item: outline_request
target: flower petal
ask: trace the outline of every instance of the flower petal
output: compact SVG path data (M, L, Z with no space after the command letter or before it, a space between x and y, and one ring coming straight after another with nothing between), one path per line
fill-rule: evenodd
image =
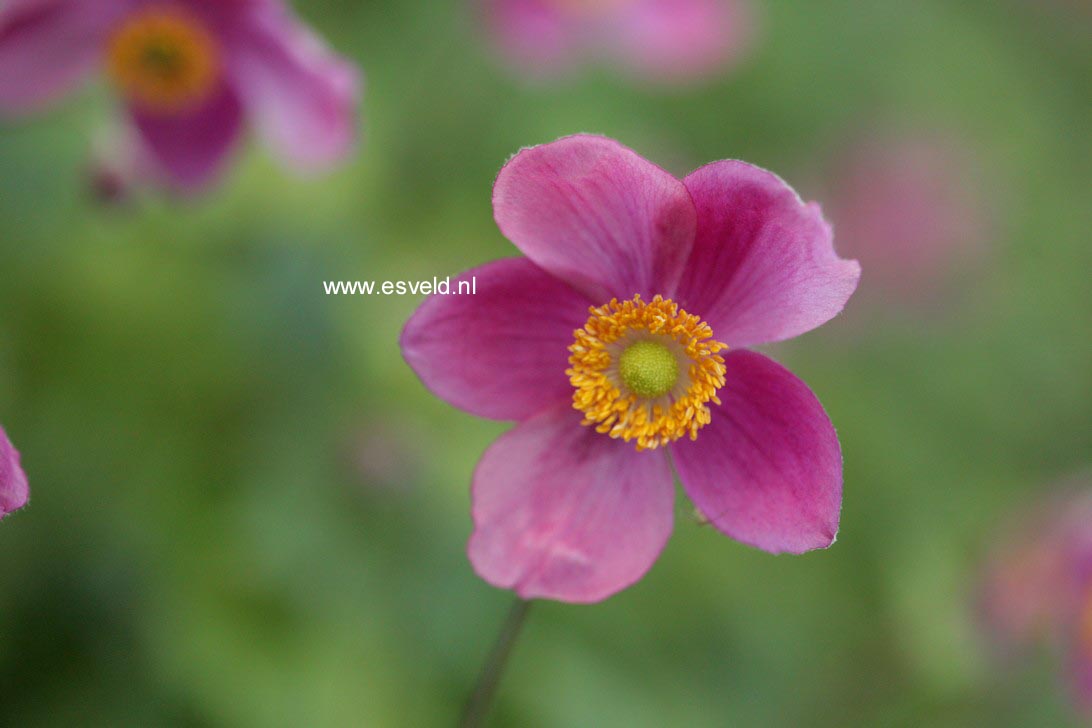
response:
M712 422L701 430L696 441L679 440L670 447L684 488L697 507L718 528L738 541L772 552L800 553L833 544L838 527L842 493L842 463L840 447L834 428L814 393L789 371L761 354L739 349L726 355L726 385L718 392L723 404L712 411Z
M1092 536L1086 519L1083 526L1075 537L1080 540L1076 545L1078 552L1074 569L1077 582L1076 588L1075 631L1070 659L1071 678L1078 706L1086 717L1092 719Z
M572 283L600 304L610 299L672 294L694 240L695 209L682 182L613 140L593 135L577 135L520 151L502 169L495 184L493 198L495 219L504 235L540 266Z
M357 107L362 76L356 66L332 53L323 41L280 4L262 4L238 30L237 40L232 49L231 71L248 110L254 114L256 126L272 149L284 162L301 171L314 171L330 166L350 153L356 141L358 120Z
M518 65L521 69L532 75L550 75L570 65L575 55L578 38L578 29L560 10L560 6L547 0L484 0L482 9L485 24L489 27L494 42L506 59Z
M123 3L112 0L18 0L0 5L0 112L9 113L31 111L60 97L86 78L101 57L109 29L122 9Z
M616 53L628 68L651 80L680 81L705 75L722 67L746 50L754 28L749 6L746 0L639 0L623 10L617 23L611 25L612 45Z
M499 438L485 453L475 473L473 485L473 516L475 528L467 550L477 574L496 587L515 590L521 598L546 598L575 603L597 602L636 582L647 572L662 550L673 528L674 488L667 459L661 450L638 452L630 444L610 438L580 424L581 415L563 404L528 420Z
M504 420L522 420L555 403L571 399L573 390L565 373L574 330L581 327L587 318L590 302L578 292L523 258L498 260L467 272L451 283L451 291L458 291L458 281L476 280L475 295L434 295L426 299L407 323L400 339L405 358L424 383L438 396L456 407L480 416Z
M735 347L789 339L825 323L840 311L856 287L861 271L857 262L840 259L834 252L832 232L817 204L804 204L790 187L772 173L741 161L720 161L702 167L684 179L698 211L698 236L679 291L678 303L689 312L702 316L711 326L717 339Z
M27 505L29 497L28 483L20 462L20 455L8 438L2 427L0 427L0 518Z
M151 156L174 183L183 188L194 188L208 183L221 170L223 163L239 138L242 121L242 108L237 96L232 89L224 86L205 103L195 110L174 114L153 112L134 107L131 111L134 123Z

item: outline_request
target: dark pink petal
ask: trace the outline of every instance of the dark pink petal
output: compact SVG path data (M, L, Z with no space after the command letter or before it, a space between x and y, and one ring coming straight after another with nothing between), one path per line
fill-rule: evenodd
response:
M717 339L733 347L789 339L821 325L839 313L856 287L861 272L857 262L840 259L834 251L832 232L816 203L804 204L790 187L772 173L739 161L720 161L702 167L684 179L698 212L697 239L679 291L678 301L683 308L707 320Z
M614 296L624 300L635 296L672 295L695 237L695 210L681 181L613 140L593 135L577 135L521 151L502 168L495 185L493 199L495 219L504 235L540 266L572 283L601 304Z
M618 21L609 25L613 49L628 68L649 79L664 81L681 81L709 74L737 58L746 50L754 30L748 0L637 0L620 11Z
M126 4L125 0L17 0L0 4L0 113L10 113L32 110L58 98L85 80L104 53L109 30Z
M597 602L636 582L646 573L663 549L673 527L674 489L667 458L661 450L637 452L631 444L612 439L580 424L581 414L563 404L526 421L497 440L484 455L474 475L472 512L475 526L467 551L478 575L497 587L514 590L523 598L546 598L575 603Z
M248 21L239 27L231 49L231 73L255 124L274 152L290 165L306 172L328 167L350 153L356 141L358 120L357 106L362 76L354 65L332 53L325 43L280 5L269 3L249 15Z
M0 518L27 505L29 497L28 483L20 462L20 455L8 438L2 427L0 427Z
M696 441L680 440L671 446L680 480L695 505L715 526L736 540L773 553L799 553L832 545L838 529L842 492L842 457L835 430L817 398L806 385L785 368L762 355L743 349L726 354L726 385L718 392L723 404L712 411L712 422L701 430Z
M152 158L173 183L182 188L196 188L213 180L237 142L242 126L242 108L237 96L231 88L224 86L202 105L191 111L167 114L132 108L134 123Z
M548 0L484 0L483 4L484 21L493 37L493 41L507 60L516 64L530 75L550 75L572 64L578 51L579 29L560 9L558 5Z
M520 258L495 261L470 271L451 282L451 290L458 291L458 280L476 280L476 295L434 295L424 301L405 326L400 343L406 360L422 380L436 395L457 407L482 417L520 421L559 401L571 400L573 390L565 373L574 330L581 327L587 319L590 302L565 283L543 271L528 260Z

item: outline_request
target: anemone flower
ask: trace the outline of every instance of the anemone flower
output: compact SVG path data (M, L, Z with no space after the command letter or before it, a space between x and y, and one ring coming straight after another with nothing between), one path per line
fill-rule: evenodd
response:
M0 7L0 114L34 111L75 89L97 70L106 74L152 159L171 183L180 188L197 188L213 180L238 142L246 118L251 120L274 152L287 164L302 171L321 169L346 155L355 140L358 73L352 65L336 57L277 0L13 0Z
M684 82L704 77L735 62L749 49L754 31L753 13L749 0L483 0L484 21L502 55L519 70L536 77L557 75L581 61L603 59L638 77L657 82Z
M0 427L0 519L10 513L23 507L27 504L29 497L28 483L20 462L20 455L11 443L2 427Z
M840 247L863 262L870 274L861 295L896 306L915 305L934 301L952 286L953 280L983 258L987 251L991 225L982 176L969 144L946 132L921 130L906 132L883 129L859 136L833 163L825 178L836 181L836 187L828 191L830 216L839 232Z
M499 230L527 256L500 260L469 271L459 280L475 280L476 295L434 295L423 303L406 325L400 342L407 362L436 395L471 414L519 423L487 450L473 477L470 558L480 577L525 599L540 597L572 602L596 602L639 580L657 558L674 526L673 466L686 492L711 523L731 537L770 552L798 553L831 545L838 529L842 484L842 452L833 427L814 393L787 369L746 347L800 335L837 315L858 284L859 265L836 257L830 229L816 204L806 204L776 175L740 161L712 162L680 180L611 139L580 134L521 151L503 167L494 186L493 207Z
M1002 538L989 563L981 594L981 610L992 644L1005 653L1020 653L1040 642L1054 643L1068 662L1068 672L1078 706L1092 717L1092 491L1085 476L1083 487L1073 489L1066 487L1060 494L1033 508L1030 514L1022 514L1016 526Z

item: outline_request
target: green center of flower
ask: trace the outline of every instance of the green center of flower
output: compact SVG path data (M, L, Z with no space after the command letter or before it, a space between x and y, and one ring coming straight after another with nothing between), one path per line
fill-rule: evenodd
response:
M648 340L639 340L627 347L620 357L618 365L621 380L630 391L642 397L653 398L661 396L672 390L678 379L678 364L676 356L663 344Z

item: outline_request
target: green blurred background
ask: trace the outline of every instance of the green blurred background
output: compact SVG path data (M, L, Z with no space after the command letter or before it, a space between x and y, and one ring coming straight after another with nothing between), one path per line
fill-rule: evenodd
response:
M555 85L524 85L485 51L472 11L455 1L297 2L301 14L366 71L365 138L359 154L331 177L301 182L282 172L261 149L248 147L219 189L192 201L146 195L118 209L99 206L86 193L84 173L91 130L111 118L109 99L100 87L51 114L0 128L0 420L25 458L33 504L0 527L0 726L404 726L452 724L512 597L478 580L465 558L471 469L487 444L507 426L464 415L430 396L401 360L396 337L418 298L324 296L323 279L431 279L514 253L492 223L489 187L498 168L516 149L580 130L607 133L680 174L713 158L743 158L776 171L812 197L832 148L874 118L950 129L973 142L995 196L996 231L984 262L942 313L859 316L854 299L843 320L771 351L813 387L838 427L845 455L845 500L840 538L834 548L800 557L774 557L744 547L697 523L681 500L675 536L649 576L597 607L542 603L533 612L492 716L497 726L1067 726L1073 719L1051 654L1021 666L997 666L976 630L971 600L983 555L995 543L998 522L1089 461L1091 424L1088 13L1077 4L992 0L760 1L762 36L748 62L713 83L680 90L645 88L598 68Z

